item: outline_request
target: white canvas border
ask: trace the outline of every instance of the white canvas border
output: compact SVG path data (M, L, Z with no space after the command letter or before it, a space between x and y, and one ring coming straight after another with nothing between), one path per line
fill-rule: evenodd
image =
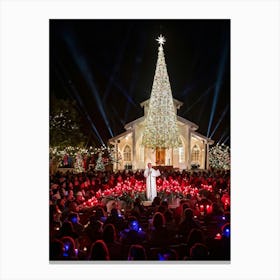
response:
M0 279L129 279L133 278L190 279L279 279L279 155L279 1L101 1L1 1L1 194L1 244L0 248L1 264ZM55 265L48 262L48 93L48 73L49 69L48 52L48 22L49 18L179 18L184 19L215 18L224 18L231 19L231 82L232 120L231 125L232 145L232 199L233 203L232 218L232 264L158 265ZM34 196L39 196L33 203L29 203ZM34 234L30 234L30 227L34 228Z

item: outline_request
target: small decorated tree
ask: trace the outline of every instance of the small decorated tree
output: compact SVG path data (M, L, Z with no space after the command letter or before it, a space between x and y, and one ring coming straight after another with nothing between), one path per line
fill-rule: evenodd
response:
M214 169L218 169L229 170L230 168L230 148L227 146L223 144L221 145L217 144L209 149L209 165Z
M81 155L79 152L76 156L76 158L74 166L76 172L83 172L84 170L83 164L83 160Z
M102 153L99 153L95 168L96 171L104 171L105 169L102 156Z

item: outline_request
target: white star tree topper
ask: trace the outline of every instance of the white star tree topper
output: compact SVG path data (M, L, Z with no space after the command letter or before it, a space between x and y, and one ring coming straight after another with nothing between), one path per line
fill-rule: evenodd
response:
M160 45L160 46L165 45L163 44L167 41L166 40L161 34L156 40Z

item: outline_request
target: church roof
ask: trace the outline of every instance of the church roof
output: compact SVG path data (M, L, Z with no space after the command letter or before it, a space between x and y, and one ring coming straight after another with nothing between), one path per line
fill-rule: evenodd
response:
M121 138L131 133L132 131L133 130L129 129L124 132L115 136L115 137L109 139L109 142L112 142Z
M206 140L207 143L211 145L214 144L214 141L211 139L203 135L196 131L194 131L191 133L195 136L199 136L198 137L203 139Z
M197 130L199 127L194 123L177 115L177 120L182 123L185 124L189 125L192 129L193 130ZM145 116L143 116L131 122L127 123L124 127L126 130L130 129L135 125L144 121L145 120Z

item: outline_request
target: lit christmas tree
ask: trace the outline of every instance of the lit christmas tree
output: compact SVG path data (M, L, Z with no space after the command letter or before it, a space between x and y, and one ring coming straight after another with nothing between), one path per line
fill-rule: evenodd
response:
M216 145L209 149L209 164L212 168L216 169L220 169L229 170L230 168L230 148L227 146L223 144L222 145L216 144Z
M84 171L82 157L80 153L79 152L76 156L76 160L74 164L74 168L76 172L82 172Z
M175 108L173 102L173 98L166 66L163 49L163 46L165 39L161 34L157 40L159 44L158 53L158 57L154 79L152 89L151 96L149 102L149 107L145 121L145 126L142 143L146 147L154 149L159 148L173 148L182 146L182 144L179 135L177 124L177 118Z
M96 163L95 170L98 171L104 171L105 169L103 162L102 156L102 152L101 154L100 152Z

